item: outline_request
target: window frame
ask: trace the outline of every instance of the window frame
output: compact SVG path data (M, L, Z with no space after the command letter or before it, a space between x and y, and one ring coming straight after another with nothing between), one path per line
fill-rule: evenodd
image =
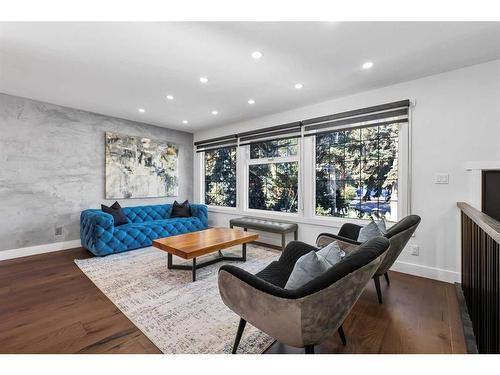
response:
M411 116L410 118L411 111L409 111L407 124L403 123L399 123L398 130L398 198L397 221L392 221L386 220L386 222L392 224L407 216L410 211L410 198L409 183L411 167ZM316 210L316 150L316 136L311 136L312 140L311 144L312 150L312 156L311 165L313 181L312 188L310 193L312 206L308 208L308 213L315 221L338 222L344 223L349 222L362 225L366 225L367 219L330 216L317 215ZM350 125L336 127L332 132L345 129L354 128ZM360 124L360 128L369 124ZM378 125L374 122L373 126Z
M263 213L287 217L299 217L303 216L303 207L302 200L303 202L302 179L302 157L301 159L303 139L300 135L296 137L288 137L297 139L297 155L282 157L260 158L251 159L250 150L251 145L239 146L244 149L243 184L245 194L241 195L244 198L243 207L244 212L258 215ZM251 164L252 165L287 163L288 162L297 162L298 167L297 188L297 212L287 212L268 210L249 208L249 172Z

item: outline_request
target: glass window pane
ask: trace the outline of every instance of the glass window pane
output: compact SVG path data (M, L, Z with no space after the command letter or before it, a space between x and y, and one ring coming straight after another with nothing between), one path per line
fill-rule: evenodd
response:
M296 156L298 153L298 138L290 138L286 139L278 140L256 143L250 145L250 158L253 159L265 158L282 157Z
M377 139L378 137L379 131L377 126L371 126L373 127L362 128L361 131L361 140L365 141L368 140Z
M344 156L346 160L357 160L359 161L361 157L361 143L359 142L353 142L349 143L346 143L344 149Z
M397 158L398 152L398 138L380 138L379 141L379 158L382 159L392 159Z
M236 207L236 147L230 147L205 152L205 204L215 206Z
M379 126L379 137L381 138L394 137L398 138L399 128L399 124L390 124L388 125L383 125Z
M360 152L361 158L366 159L378 159L379 157L379 144L377 139L371 139L373 140L368 140L361 142L360 147Z
M316 150L316 215L335 216L367 219L371 216L379 215L389 220L397 220L397 190L398 168L398 125L388 125L380 126L374 123L374 126L343 131L345 143L330 143L328 148L327 136L323 138L324 142Z
M297 212L298 206L298 162L287 162L285 163L257 164L249 166L249 208L272 211L291 212ZM319 183L321 186L321 179Z

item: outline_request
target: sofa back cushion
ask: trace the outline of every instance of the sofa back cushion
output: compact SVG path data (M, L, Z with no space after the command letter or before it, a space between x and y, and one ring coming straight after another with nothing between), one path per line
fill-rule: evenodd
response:
M162 220L170 217L171 206L169 203L164 205L153 205L143 206L123 207L122 210L125 215L131 223L141 223L156 220Z

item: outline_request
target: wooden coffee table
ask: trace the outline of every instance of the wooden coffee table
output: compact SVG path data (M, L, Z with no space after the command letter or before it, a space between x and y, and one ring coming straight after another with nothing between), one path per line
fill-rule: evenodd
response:
M168 253L168 268L173 269L192 270L192 280L196 282L196 270L220 261L246 261L246 243L254 241L258 239L258 234L236 229L222 228L213 228L189 233L154 240L151 245ZM230 247L242 244L242 257L227 256L223 255L221 250ZM218 251L219 255L217 258L197 264L196 258L200 256L212 253ZM185 259L192 259L192 265L174 265L172 254Z

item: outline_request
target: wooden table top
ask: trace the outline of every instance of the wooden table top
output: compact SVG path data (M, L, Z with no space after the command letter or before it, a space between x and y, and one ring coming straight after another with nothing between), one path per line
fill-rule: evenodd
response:
M258 239L258 234L237 229L223 228L210 228L210 229L194 232L158 239L153 241L153 246L167 252L185 259L191 259L233 246L254 241Z

